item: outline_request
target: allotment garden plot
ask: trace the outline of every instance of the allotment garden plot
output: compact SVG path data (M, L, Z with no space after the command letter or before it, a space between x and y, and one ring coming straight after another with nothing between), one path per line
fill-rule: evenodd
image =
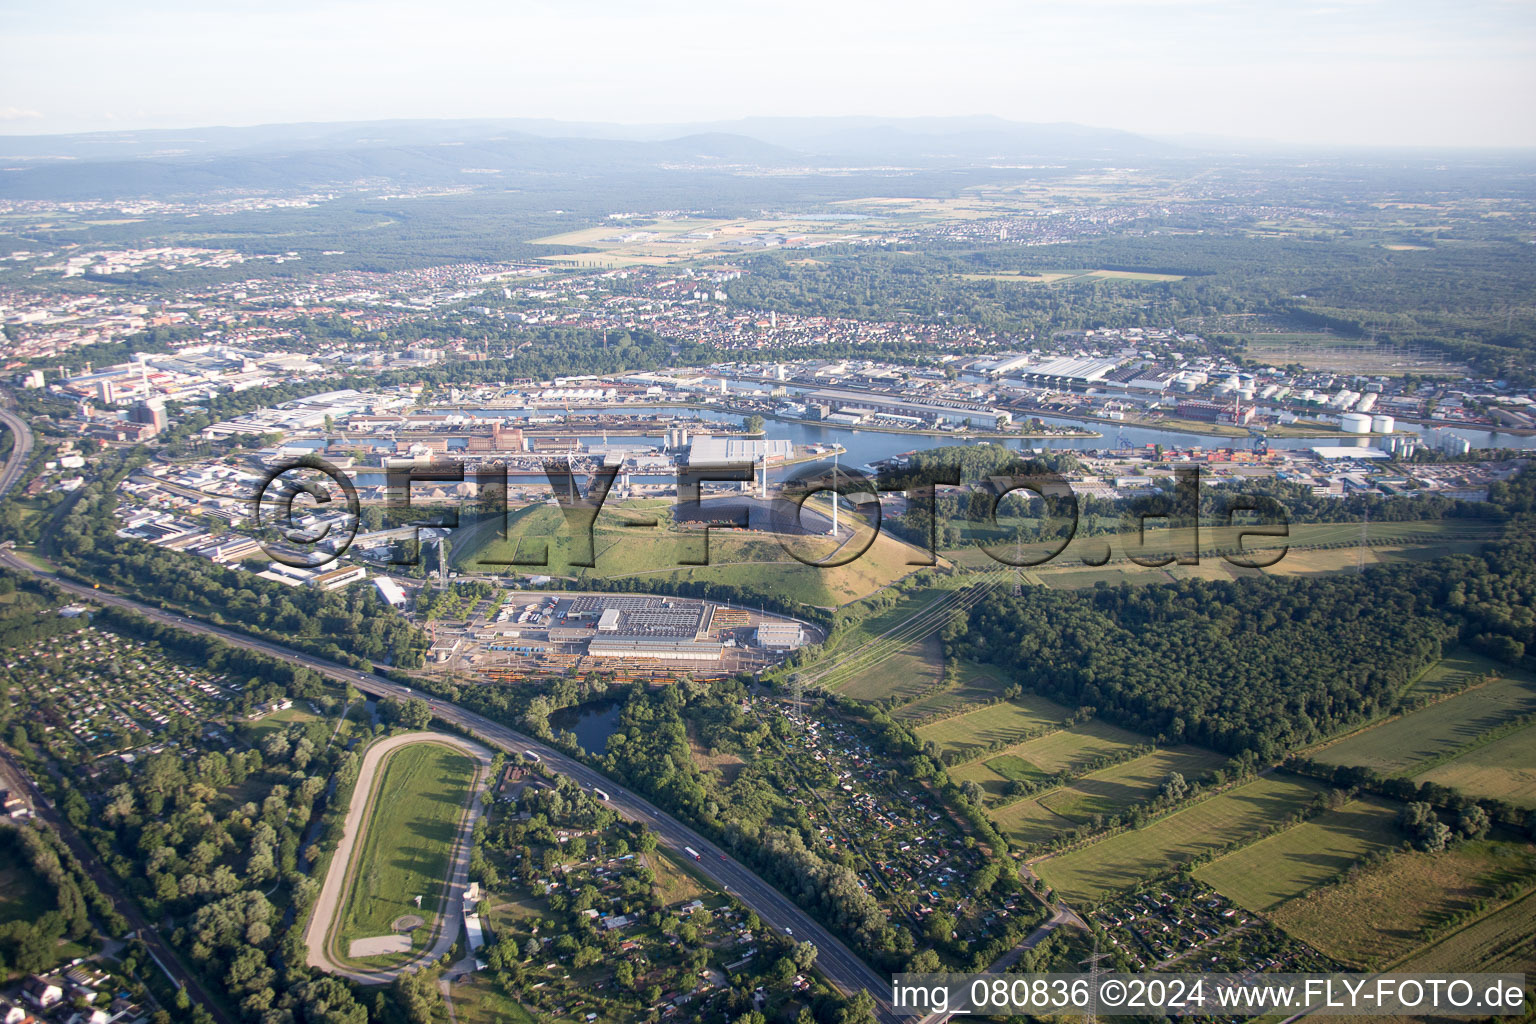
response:
M244 710L249 702L238 699L245 686L222 675L182 665L152 643L89 627L72 635L49 637L39 641L27 655L33 670L25 679L26 699L47 719L43 731L65 737L83 753L91 756L126 752L154 740L168 730L200 732L213 720Z

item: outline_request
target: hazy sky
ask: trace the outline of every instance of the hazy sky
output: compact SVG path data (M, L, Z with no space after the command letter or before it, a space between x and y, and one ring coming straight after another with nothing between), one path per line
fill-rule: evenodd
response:
M1024 121L1068 121L1154 133L1202 133L1330 144L1536 145L1536 0L1016 0L988 3L893 0L658 0L509 0L196 2L181 0L0 1L5 56L0 65L0 133L405 117L534 117L631 122L697 120L773 114L996 115Z

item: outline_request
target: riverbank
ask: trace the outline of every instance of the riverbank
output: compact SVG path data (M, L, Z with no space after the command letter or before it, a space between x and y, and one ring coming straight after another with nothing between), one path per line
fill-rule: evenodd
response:
M1037 409L1027 411L1033 414L1070 421L1114 424L1120 426L1200 435L1235 440L1251 437L1248 427L1169 417L1124 417L1119 419L1080 413L1073 414ZM1373 439L1414 433L1410 431L1398 431L1394 433L1348 433L1326 424L1319 424L1315 426L1271 425L1263 428L1262 433L1270 438L1329 440L1327 439Z
M900 435L940 437L969 441L1012 440L1088 439L1104 437L1100 432L1086 430L1080 431L1073 430L1054 432L971 432L860 424L830 424L825 421L791 417L765 412L739 412L735 410L724 410L739 415L758 415L768 419L814 427L843 429L853 431L867 431Z

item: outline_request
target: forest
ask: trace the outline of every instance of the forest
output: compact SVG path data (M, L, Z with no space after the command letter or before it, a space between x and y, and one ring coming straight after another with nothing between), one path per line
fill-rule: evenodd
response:
M764 255L748 263L749 272L726 286L732 301L752 308L885 320L944 321L1045 339L1057 332L1114 327L1156 327L1230 314L1262 314L1294 323L1298 330L1328 329L1381 344L1432 347L1469 363L1479 374L1526 385L1536 380L1536 314L1528 300L1536 288L1536 271L1526 245L1514 239L1488 238L1459 245L1433 244L1418 252L1383 249L1379 235L1267 238L1242 229L1206 226L1200 233L1144 233L1032 248L993 247L915 252L848 250L823 254L814 262ZM1183 280L1156 282L1111 279L1071 280L1049 285L970 277L966 275L1035 274L1094 269L1182 275ZM1240 357L1231 340L1213 334L1206 343Z
M1518 665L1536 642L1536 546L1531 533L1536 474L1528 470L1491 491L1490 505L1508 517L1505 537L1475 555L1455 555L1428 562L1379 565L1363 573L1320 577L1273 577L1215 582L1192 579L1148 587L1098 585L1080 593L1027 587L1019 596L1001 596L948 625L943 636L947 654L1006 666L1013 678L1068 705L1094 707L1102 717L1169 742L1193 742L1236 754L1250 752L1268 760L1388 709L1398 693L1454 643L1465 642L1496 658Z

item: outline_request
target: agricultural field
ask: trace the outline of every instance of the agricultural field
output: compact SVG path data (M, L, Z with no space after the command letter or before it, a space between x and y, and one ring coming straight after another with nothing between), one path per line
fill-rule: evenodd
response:
M1144 737L1099 720L1092 720L1076 726L1023 742L989 757L952 769L948 774L958 782L977 781L993 800L1005 795L1008 783L1015 780L1039 783L1058 773L1075 771L1101 757L1111 756L1146 742Z
M1034 865L1035 873L1069 900L1096 900L1106 893L1128 888L1147 876L1172 868L1198 855L1244 839L1306 807L1325 788L1311 780L1273 774L1249 782L1160 819L1140 829L1129 830Z
M1036 694L1023 694L1012 700L920 727L916 731L920 740L934 742L942 754L957 753L964 757L966 751L979 747L986 748L999 743L1016 742L1026 736L1061 724L1073 713L1071 709Z
M607 267L643 265L666 265L743 252L747 242L765 234L792 235L810 242L827 242L872 230L865 221L838 221L782 219L722 219L678 217L609 224L533 239L528 244L567 247L584 247L593 251L545 256L539 259L558 266Z
M1436 664L1422 674L1406 692L1416 697L1432 697L1445 695L1463 689L1472 679L1490 674L1499 675L1507 671L1509 667L1484 656L1462 649L1455 649L1447 654Z
M1111 584L1164 582L1182 573L1223 580L1249 571L1229 564L1218 552L1235 550L1242 527L1201 527L1197 539L1184 529L1151 528L1150 524L1143 544L1134 533L1081 533L1057 555L1027 571L1036 582L1062 589L1087 588L1102 580ZM1360 523L1291 523L1287 537L1248 536L1242 540L1242 548L1267 560L1283 548L1289 549L1266 573L1311 574L1355 569L1360 558ZM1458 546L1474 545L1498 536L1495 525L1458 519L1368 523L1366 563L1409 557L1419 551L1433 551L1437 557ZM1194 551L1198 546L1201 562L1196 566L1148 567L1129 560L1128 552L1151 556L1166 551ZM1000 564L972 544L942 551L941 555L958 566L979 571L996 570ZM1047 558L1059 542L1024 543L1021 550L1026 557ZM1020 523L1028 532L1038 528L1038 521L1002 519L1004 526ZM1084 559L1102 559L1107 546L1111 560L1102 566L1086 565Z
M1193 876L1247 909L1261 913L1330 881L1368 855L1392 848L1405 838L1395 824L1401 808L1379 799L1357 800L1199 867Z
M1066 786L1038 798L1041 803L1060 815L1080 821L1088 820L1097 814L1109 814L1152 797L1171 772L1178 772L1188 780L1194 780L1225 764L1227 759L1221 755L1196 747L1184 745L1156 750L1144 756L1091 773Z
M998 672L997 666L986 666L962 660L955 663L952 682L943 689L898 708L892 712L892 717L908 723L921 722L937 716L945 716L969 707L990 703L1000 697L1011 681Z
M1388 775L1407 773L1449 756L1511 718L1536 711L1536 680L1525 674L1502 668L1504 675L1494 681L1349 736L1309 753L1317 762L1368 767Z
M1421 950L1397 965L1395 969L1406 972L1459 971L1536 973L1536 891L1522 897Z
M1187 779L1194 779L1224 764L1225 758L1190 745L1156 750L1144 756L1091 773L1065 786L1019 800L995 811L993 816L999 828L1012 840L1026 846L1047 842L1060 831L1088 823L1094 815L1115 813L1154 796L1170 772L1179 772Z
M442 744L426 742L407 745L388 755L371 802L366 827L349 872L347 895L339 932L339 946L344 952L350 939L390 935L397 918L418 913L430 923L441 910L441 900L462 815L467 804L476 768L467 756ZM413 938L415 946L430 938L430 928L419 928ZM419 912L412 899L417 895L423 896Z
M1536 887L1536 850L1531 845L1484 840L1459 844L1441 853L1403 852L1341 884L1319 889L1281 905L1269 915L1272 922L1290 934L1351 967L1380 970L1420 948L1432 932L1486 898L1496 885L1512 879L1526 879Z
M1428 771L1415 775L1416 781L1434 783L1454 789L1470 797L1502 800L1519 807L1536 809L1536 726L1527 726L1476 747Z
M824 677L821 683L848 697L860 700L907 699L915 698L938 684L942 678L943 666L942 646L936 633L884 651L865 665L855 663L845 672L835 670Z
M1458 375L1467 372L1466 366L1447 359L1442 353L1387 344L1374 344L1368 339L1350 338L1335 334L1298 332L1290 333L1249 333L1239 336L1246 357L1262 362L1286 365L1297 363L1311 369L1359 373L1421 373Z

